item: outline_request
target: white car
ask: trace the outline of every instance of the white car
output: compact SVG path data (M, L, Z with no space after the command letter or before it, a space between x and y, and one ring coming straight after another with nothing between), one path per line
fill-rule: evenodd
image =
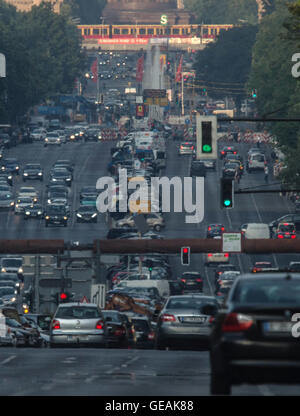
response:
M15 209L14 207L15 214L19 214L24 212L26 208L31 206L33 203L33 201L31 197L18 197L16 200L15 205Z
M59 145L59 147L62 143L60 135L56 132L48 132L44 140L44 146L46 147L49 145Z
M250 173L255 170L264 170L265 166L267 163L265 155L261 153L251 153L250 157L249 155L248 166L248 172Z
M229 263L229 253L208 253L206 254L205 255L205 264L206 266L210 266L212 264L220 264Z
M34 187L27 187L25 186L20 188L18 193L17 198L24 197L29 197L31 198L33 202L37 202L39 197L38 193Z
M30 135L31 135L31 138L35 141L41 141L45 139L47 133L46 129L42 128L40 128L32 131Z

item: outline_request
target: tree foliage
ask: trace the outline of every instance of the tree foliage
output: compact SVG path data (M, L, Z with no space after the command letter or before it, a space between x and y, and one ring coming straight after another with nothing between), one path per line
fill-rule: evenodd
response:
M50 3L43 3L39 6L34 6L29 13L19 13L12 7L0 1L0 51L6 56L7 70L7 78L1 79L0 88L0 121L14 121L25 113L30 107L39 103L50 95L60 92L64 93L72 91L75 79L83 69L84 60L81 52L80 37L76 28L65 15L59 15L53 12Z
M64 6L69 5L71 13L74 18L79 18L81 24L100 24L101 22L100 17L102 16L102 12L106 4L106 0L64 0Z
M251 24L257 23L257 7L256 0L185 0L185 7L195 13L197 22L209 24L240 24L241 20Z
M198 84L205 85L210 96L218 96L231 95L239 98L245 94L245 85L247 81L251 65L251 52L255 39L258 27L249 25L235 28L221 32L217 42L209 44L204 50L198 52L195 65Z

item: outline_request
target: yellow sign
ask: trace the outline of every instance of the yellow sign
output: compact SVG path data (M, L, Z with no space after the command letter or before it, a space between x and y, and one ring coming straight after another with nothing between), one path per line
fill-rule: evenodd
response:
M129 209L131 213L147 213L151 212L151 201L149 200L142 201L138 200L133 200L135 201L130 200L129 203Z

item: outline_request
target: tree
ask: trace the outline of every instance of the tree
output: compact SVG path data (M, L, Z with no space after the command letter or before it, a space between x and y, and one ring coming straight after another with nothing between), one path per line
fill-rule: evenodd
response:
M241 20L251 24L257 24L257 17L258 13L256 0L185 0L185 7L195 13L197 22L209 24L240 24Z
M70 22L67 16L54 13L50 3L43 3L39 6L34 6L29 13L19 13L14 9L0 1L0 51L5 54L7 63L7 78L2 83L2 97L0 97L0 121L9 121L14 122L30 108L44 100L50 95L60 92L64 93L72 91L74 80L84 68L84 62L81 50L81 40L75 25Z
M235 28L222 32L215 43L211 43L203 50L198 52L195 65L196 75L197 73L196 82L200 85L205 86L210 96L221 97L225 95L233 95L239 101L245 93L245 84L247 80L251 65L251 52L255 39L258 27L249 25Z

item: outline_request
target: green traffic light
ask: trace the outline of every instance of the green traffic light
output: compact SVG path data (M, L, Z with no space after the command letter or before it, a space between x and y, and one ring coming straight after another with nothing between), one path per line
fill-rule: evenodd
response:
M212 147L210 145L206 144L204 145L203 145L202 149L204 153L210 153L212 151Z
M229 200L224 200L223 204L224 202L224 206L228 207L229 206L231 205L231 201Z

